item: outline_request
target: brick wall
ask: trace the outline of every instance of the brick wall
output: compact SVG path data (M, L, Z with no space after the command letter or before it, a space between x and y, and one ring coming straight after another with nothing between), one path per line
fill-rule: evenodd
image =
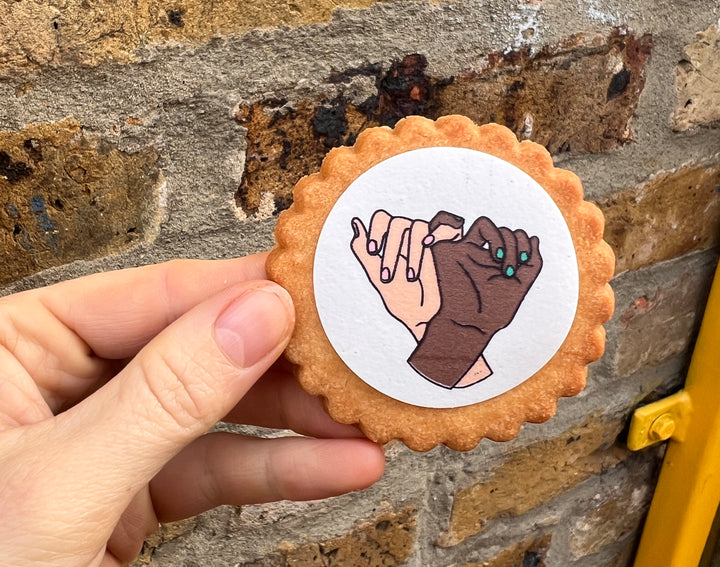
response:
M386 476L370 490L317 503L287 503L219 509L188 521L166 526L147 545L137 565L301 566L606 567L629 565L650 497L663 448L632 454L623 447L623 430L634 406L679 388L716 261L720 230L720 11L715 0L580 0L571 3L548 0L332 0L98 1L22 0L0 4L0 287L8 293L97 271L182 257L229 257L270 248L276 213L290 205L293 183L316 168L329 147L352 142L362 128L395 122L404 115L464 113L479 122L496 121L549 148L559 166L575 171L607 217L606 237L617 253L616 314L609 325L606 357L592 366L586 390L578 397L560 401L557 416L544 425L526 425L516 440L505 444L485 442L461 455L441 447L422 455L390 443Z

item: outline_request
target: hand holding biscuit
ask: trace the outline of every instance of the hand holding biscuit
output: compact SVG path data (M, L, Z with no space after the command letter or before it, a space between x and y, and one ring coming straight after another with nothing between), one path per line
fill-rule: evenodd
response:
M362 438L357 428L333 422L323 409L320 401L300 389L286 361L275 362L290 338L294 320L293 304L283 288L265 279L265 254L221 261L182 261L90 276L0 299L0 521L0 563L17 567L34 565L116 567L133 559L140 551L144 537L158 528L158 522L174 522L222 504L239 505L285 499L316 499L362 488L375 481L382 472L385 457L378 446ZM209 430L218 420L295 430L300 436L265 439Z

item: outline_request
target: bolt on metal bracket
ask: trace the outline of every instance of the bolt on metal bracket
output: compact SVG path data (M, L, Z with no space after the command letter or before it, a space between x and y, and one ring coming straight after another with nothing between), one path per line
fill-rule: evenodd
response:
M672 439L681 442L685 440L686 435L692 412L692 402L689 394L684 389L675 394L642 407L636 409L632 417L628 434L627 444L629 449L636 451L667 440Z

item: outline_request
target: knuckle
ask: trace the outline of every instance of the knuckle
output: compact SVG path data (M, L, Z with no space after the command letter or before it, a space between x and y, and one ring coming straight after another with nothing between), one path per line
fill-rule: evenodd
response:
M394 217L390 223L390 230L403 231L407 229L411 226L411 220L407 218L403 217Z
M181 355L176 355L159 353L145 358L141 361L140 367L143 379L158 412L168 417L173 424L184 429L198 423L204 423L208 421L208 416L212 415L212 397L206 374L193 360Z

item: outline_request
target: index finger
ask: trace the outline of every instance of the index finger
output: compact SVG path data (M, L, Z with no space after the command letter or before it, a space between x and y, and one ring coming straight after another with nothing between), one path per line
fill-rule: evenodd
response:
M187 311L218 292L242 281L266 279L265 264L267 253L242 258L223 260L175 260L160 264L97 274L28 292L36 295L34 299L41 302L70 330L83 340L98 357L120 359L133 356L159 332Z
M465 236L464 240L475 244L482 247L487 244L488 249L493 261L502 264L506 254L505 242L498 228L493 221L488 218L483 216L478 218L472 225Z
M112 377L128 358L132 357L167 325L204 300L239 282L265 278L265 253L244 258L228 260L178 260L162 264L98 274L6 297L0 300L0 344L5 344L10 336L10 352L37 387L52 410L56 412L76 403Z

